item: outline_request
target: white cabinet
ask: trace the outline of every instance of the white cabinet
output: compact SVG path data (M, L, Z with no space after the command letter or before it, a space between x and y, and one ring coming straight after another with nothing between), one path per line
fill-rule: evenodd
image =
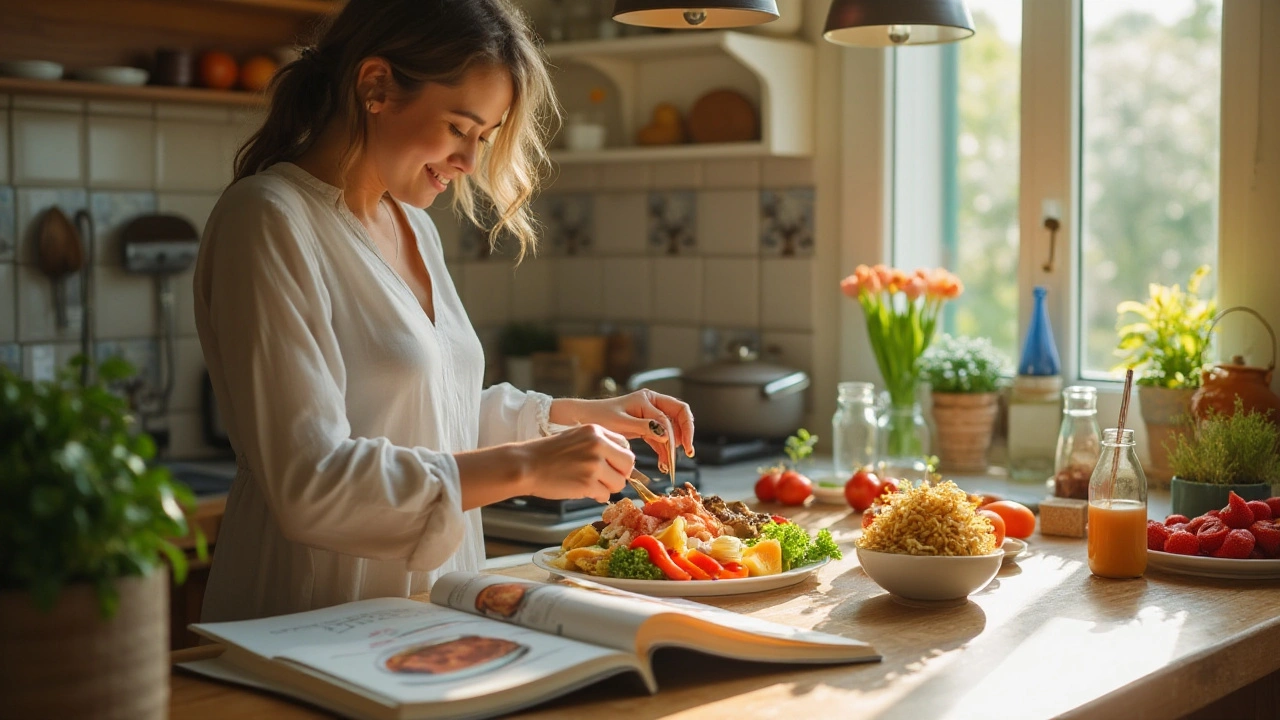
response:
M581 108L589 90L582 69L604 78L612 92L610 134L606 148L592 151L553 150L552 157L558 163L782 156L799 157L812 155L814 142L814 47L807 42L729 31L688 31L605 40L547 44L546 51L556 69L557 91L568 112ZM760 140L751 142L654 146L634 146L637 129L648 123L654 105L670 102L686 116L695 101L705 93L720 88L734 89L751 99L759 112Z

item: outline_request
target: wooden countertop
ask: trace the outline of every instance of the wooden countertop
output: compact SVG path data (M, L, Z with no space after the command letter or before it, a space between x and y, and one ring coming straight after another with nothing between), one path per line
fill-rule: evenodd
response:
M660 693L651 697L622 680L606 681L520 715L527 718L674 717L684 718L803 717L929 718L1277 717L1280 689L1280 580L1231 581L1182 576L1150 569L1144 578L1124 581L1103 580L1089 574L1084 540L1032 535L1028 552L1014 565L1006 565L992 584L966 601L945 606L908 605L892 599L861 571L851 545L860 518L834 506L814 505L792 516L811 530L829 526L846 552L845 558L822 569L815 578L793 588L753 595L705 599L708 603L781 622L870 641L885 656L882 663L831 667L761 666L677 653L658 656ZM328 715L276 697L176 672L172 678L171 718L249 717L316 718ZM527 564L493 571L524 578L545 579L545 573ZM175 661L218 650L207 647L175 652Z

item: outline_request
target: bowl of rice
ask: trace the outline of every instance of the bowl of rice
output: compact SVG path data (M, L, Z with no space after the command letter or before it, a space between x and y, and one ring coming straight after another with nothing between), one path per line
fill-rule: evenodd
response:
M904 483L899 492L887 496L874 521L855 542L856 552L864 572L883 589L902 598L927 601L962 599L988 585L1001 568L1005 552L995 544L995 534L990 522L976 513L977 503L969 500L968 495L949 480L932 485L928 481L915 485Z

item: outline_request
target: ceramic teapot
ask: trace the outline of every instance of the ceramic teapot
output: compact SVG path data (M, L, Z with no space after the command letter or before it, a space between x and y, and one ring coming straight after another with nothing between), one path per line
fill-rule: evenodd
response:
M1191 402L1192 412L1197 420L1204 420L1211 410L1226 417L1234 414L1236 397L1241 399L1244 410L1268 414L1273 423L1280 425L1280 398L1270 388L1275 367L1276 337L1271 327L1259 313L1247 307L1234 307L1218 313L1213 322L1213 326L1227 314L1234 311L1243 311L1255 316L1266 328L1271 337L1273 350L1271 364L1266 368L1246 365L1243 356L1235 355L1230 363L1220 363L1202 373L1203 385L1193 394Z

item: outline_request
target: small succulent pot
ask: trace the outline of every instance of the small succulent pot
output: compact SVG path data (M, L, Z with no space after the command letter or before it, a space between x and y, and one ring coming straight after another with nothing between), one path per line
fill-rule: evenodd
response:
M1222 484L1194 482L1175 476L1171 481L1172 513L1192 518L1214 509L1221 509L1227 506L1230 492L1234 492L1245 500L1265 500L1272 496L1272 486L1267 483L1237 484Z

